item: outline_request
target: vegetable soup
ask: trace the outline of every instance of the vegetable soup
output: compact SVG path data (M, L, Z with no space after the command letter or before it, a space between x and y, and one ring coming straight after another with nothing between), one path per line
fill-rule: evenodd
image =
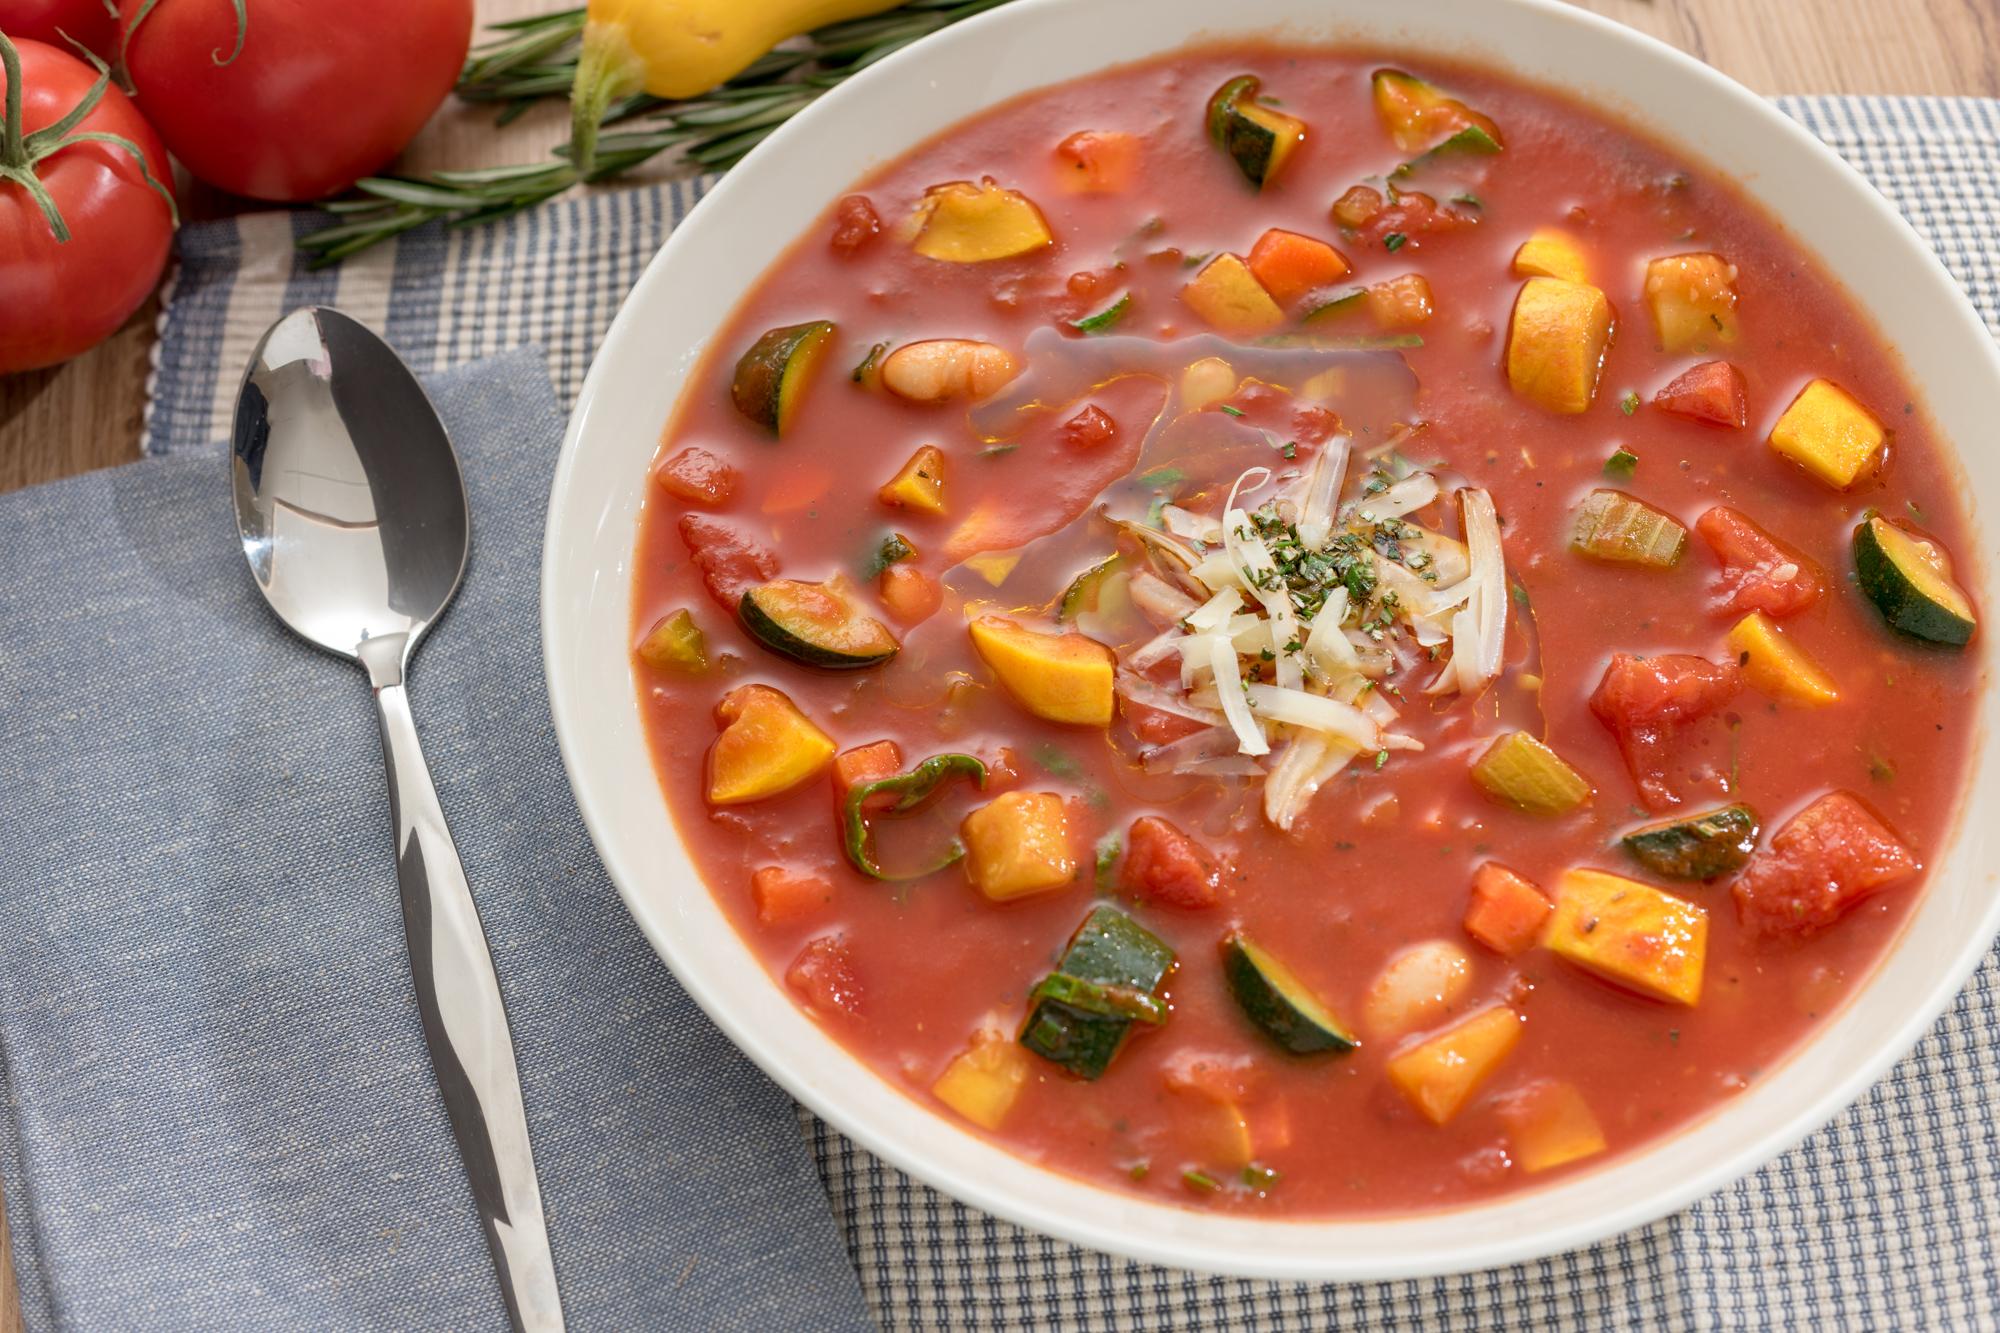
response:
M666 428L636 552L635 674L667 807L715 896L772 975L829 1035L910 1095L1029 1160L1101 1185L1200 1208L1305 1217L1446 1206L1528 1187L1647 1144L1770 1076L1883 955L1952 831L1982 679L1975 599L1951 564L1971 540L1952 465L1895 357L1828 274L1725 181L1568 97L1421 55L1237 44L1201 48L1030 94L944 132L830 204L728 320Z

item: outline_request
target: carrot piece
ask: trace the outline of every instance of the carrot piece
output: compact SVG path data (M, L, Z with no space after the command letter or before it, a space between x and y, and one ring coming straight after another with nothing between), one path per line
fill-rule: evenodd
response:
M813 915L831 900L832 884L823 877L776 866L766 866L754 872L752 878L752 894L760 923L767 925L780 924Z
M1506 957L1520 953L1535 944L1554 905L1533 883L1498 862L1487 861L1476 870L1470 900L1464 920L1464 929L1476 940Z
M900 774L903 770L903 756L899 745L894 740L883 740L846 750L834 757L833 778L836 801L843 808L852 788ZM886 793L875 799L882 804L891 803L894 798Z
M1350 268L1346 259L1330 245L1316 239L1283 229L1271 228L1258 239L1248 257L1248 266L1261 285L1280 303L1288 303L1347 274Z
M1661 410L1693 421L1725 427L1742 427L1747 421L1746 388L1743 374L1728 361L1711 361L1694 366L1677 377L1656 393L1653 402Z

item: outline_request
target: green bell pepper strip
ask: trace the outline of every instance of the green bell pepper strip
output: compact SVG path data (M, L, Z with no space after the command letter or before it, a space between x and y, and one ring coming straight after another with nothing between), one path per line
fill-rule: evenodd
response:
M968 777L983 791L988 773L982 761L968 754L946 753L926 759L909 772L858 785L849 791L844 808L844 849L850 863L863 874L877 880L896 881L922 878L956 864L967 852L956 837L943 857L932 865L910 874L890 874L875 861L873 832L862 810L870 798L881 793L897 794L897 801L882 813L893 816L909 812L931 798L946 783L956 776Z

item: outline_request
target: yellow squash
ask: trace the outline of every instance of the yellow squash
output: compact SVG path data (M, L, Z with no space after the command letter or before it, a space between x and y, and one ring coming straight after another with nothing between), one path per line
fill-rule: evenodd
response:
M638 92L679 100L705 93L734 77L781 42L831 23L880 13L895 7L902 0L590 0L582 48L572 94L574 147L579 171L587 176L594 162L596 134L608 105Z

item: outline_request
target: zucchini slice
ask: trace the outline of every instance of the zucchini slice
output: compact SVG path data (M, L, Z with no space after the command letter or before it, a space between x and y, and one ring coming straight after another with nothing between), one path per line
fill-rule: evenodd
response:
M1294 1054L1352 1051L1359 1045L1357 1038L1286 967L1239 931L1230 933L1221 943L1223 966L1230 992L1247 1017L1282 1048Z
M1754 852L1761 825L1754 810L1746 805L1737 804L1706 812L1687 815L1642 827L1622 835L1621 844L1639 862L1662 877L1685 880L1711 880L1741 868Z
M1978 623L1968 596L1953 578L1951 558L1938 543L1915 535L1878 514L1869 514L1853 533L1853 553L1860 587L1894 629L1918 639L1958 647L1970 641Z
M1106 904L1094 908L1071 938L1057 966L1031 993L1033 1004L1019 1040L1028 1050L1084 1079L1093 1080L1103 1075L1135 1021L1156 1024L1165 1020L1165 1008L1156 991L1176 961L1174 951L1120 908Z
M734 405L746 418L783 436L796 415L806 385L831 344L836 325L829 321L821 320L768 330L738 359L730 391Z
M1306 134L1305 122L1256 101L1261 84L1256 76L1244 75L1229 79L1210 99L1207 111L1207 124L1210 136L1222 148L1252 184L1262 190L1275 178Z
M1687 529L1674 517L1640 499L1614 489L1602 488L1591 491L1576 513L1571 546L1579 554L1608 563L1627 563L1668 570L1678 564L1686 548Z
M1502 151L1504 144L1496 123L1422 79L1401 70L1386 68L1377 70L1372 77L1372 91L1379 118L1400 150L1414 154L1428 154L1441 149L1487 153Z
M745 629L764 646L781 655L810 666L834 669L865 668L889 661L901 645L881 622L859 611L837 583L816 583L777 579L748 589L739 603L739 617Z
M1060 623L1072 622L1079 614L1099 608L1101 599L1109 580L1123 568L1125 561L1121 554L1114 554L1097 562L1074 577L1059 599L1055 618Z

